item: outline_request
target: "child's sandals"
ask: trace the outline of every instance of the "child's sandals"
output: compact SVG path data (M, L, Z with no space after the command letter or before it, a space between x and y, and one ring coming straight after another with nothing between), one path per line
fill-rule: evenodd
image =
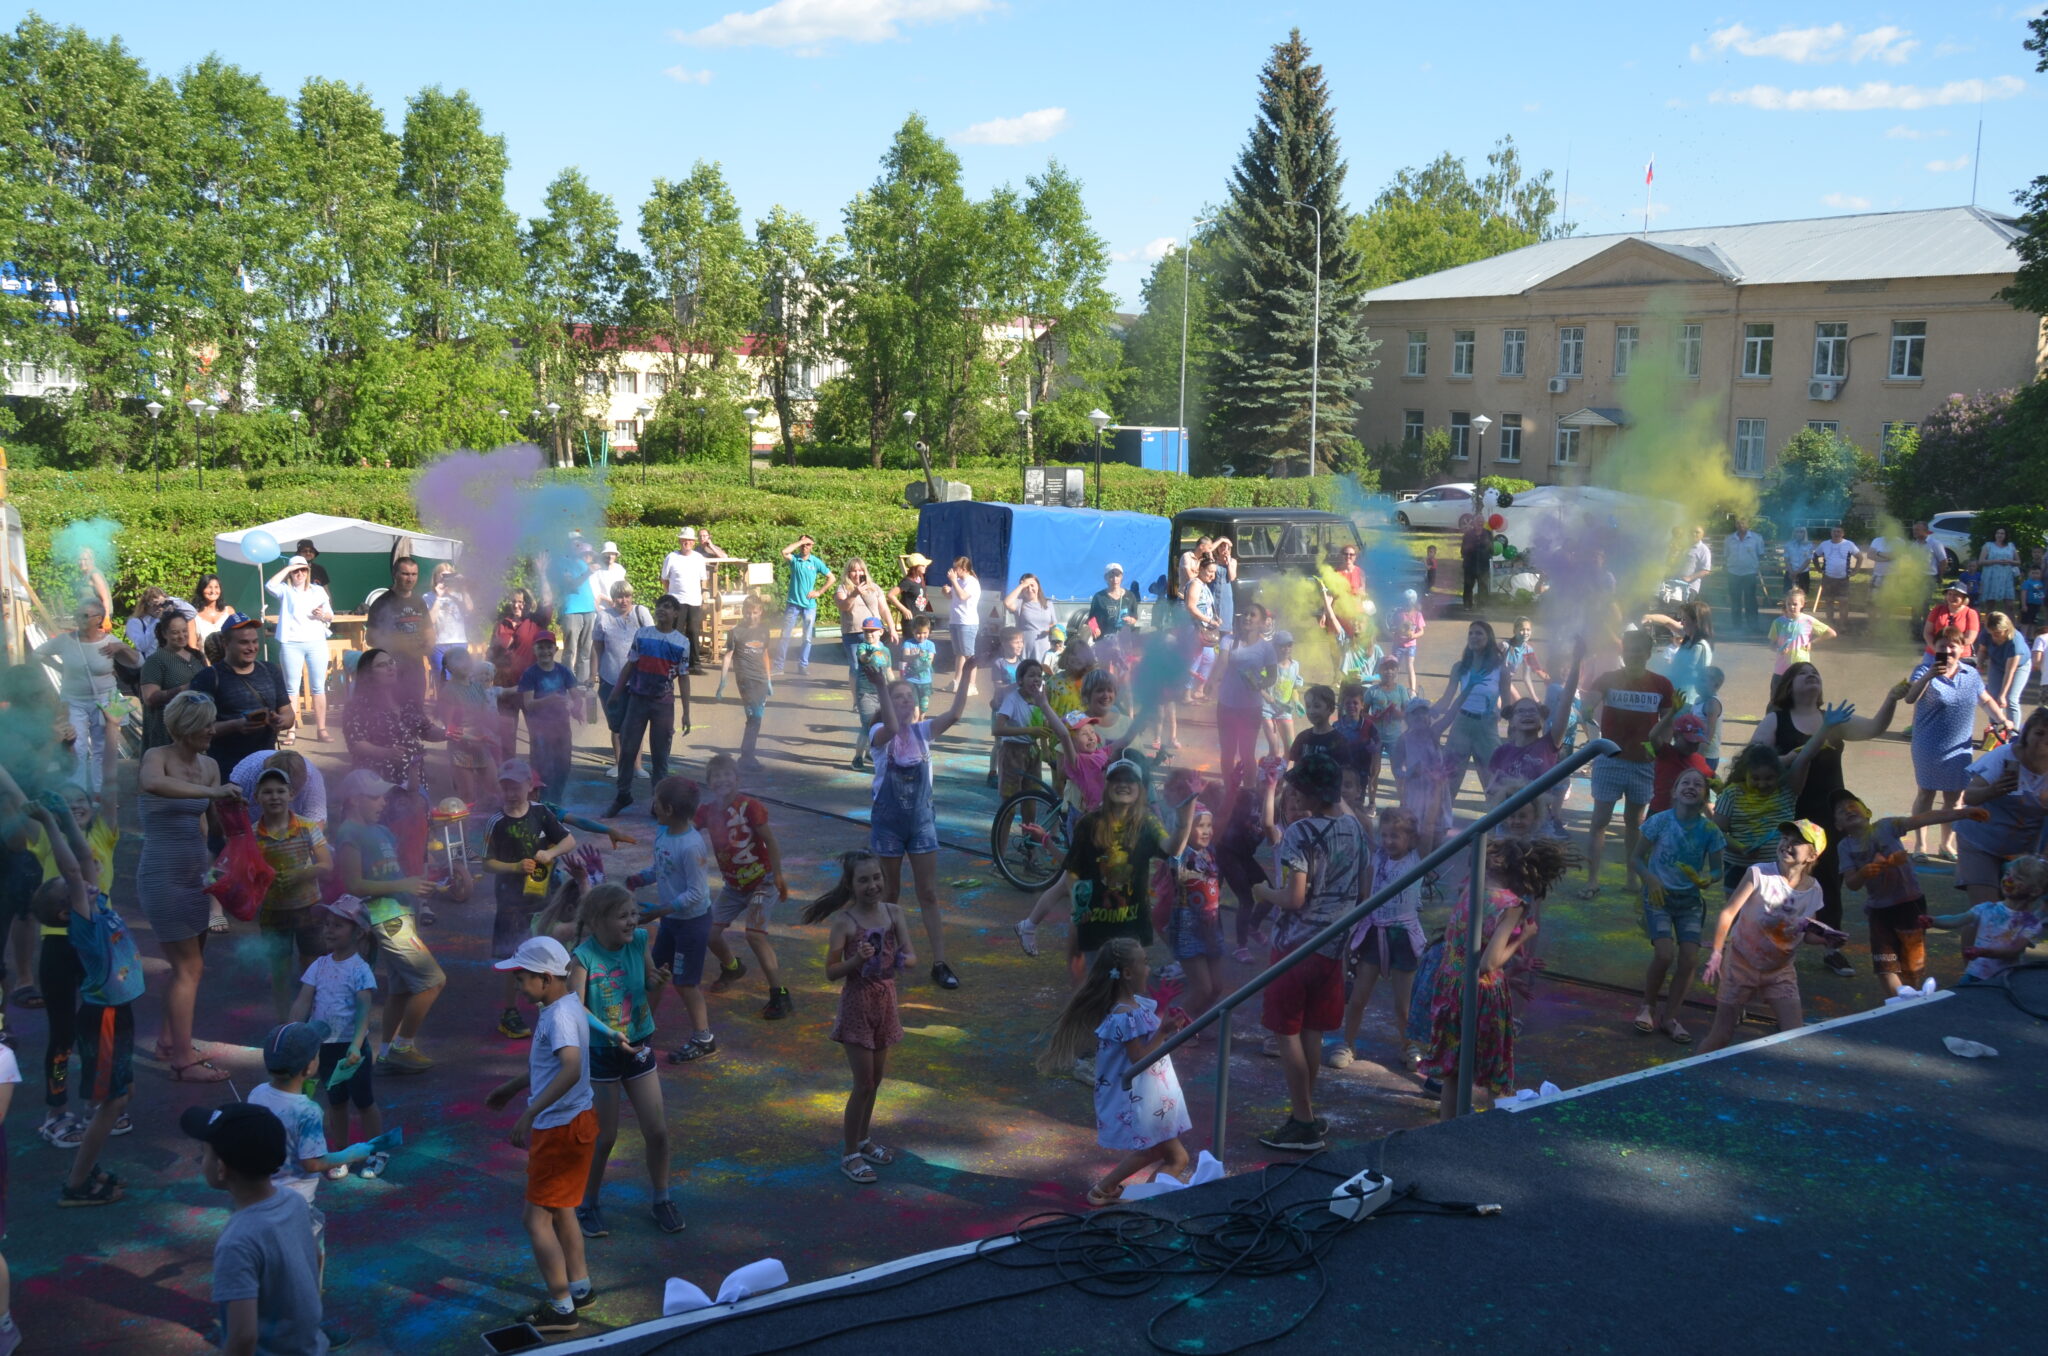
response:
M1027 956L1036 957L1039 953L1036 941L1036 927L1027 920L1015 923L1014 928L1021 948Z
M870 1138L863 1141L858 1147L857 1153L867 1162L877 1166L890 1166L896 1161L893 1151L884 1146L878 1145Z
M1116 1184L1105 1189L1099 1185L1091 1187L1086 1194L1086 1201L1093 1207L1105 1207L1121 1201L1123 1190L1122 1184Z
M840 1172L850 1180L862 1184L875 1184L879 1177L860 1151L843 1155L840 1164Z

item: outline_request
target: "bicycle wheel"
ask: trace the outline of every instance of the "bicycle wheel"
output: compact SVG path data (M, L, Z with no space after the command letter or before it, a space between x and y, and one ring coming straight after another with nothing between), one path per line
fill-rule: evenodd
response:
M1024 891L1042 891L1059 876L1068 854L1069 839L1064 808L1048 790L1034 788L1021 791L1006 799L997 810L991 829L991 853L999 873L1013 886Z

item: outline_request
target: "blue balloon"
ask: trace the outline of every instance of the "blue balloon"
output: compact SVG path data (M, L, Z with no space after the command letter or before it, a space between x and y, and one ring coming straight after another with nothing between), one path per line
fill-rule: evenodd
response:
M245 558L252 564L261 565L267 564L277 559L281 553L279 544L273 535L260 529L246 531L241 541L241 550Z

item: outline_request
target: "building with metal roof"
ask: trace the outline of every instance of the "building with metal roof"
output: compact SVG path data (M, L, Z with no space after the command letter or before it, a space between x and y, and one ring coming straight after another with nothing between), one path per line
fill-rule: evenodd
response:
M1762 477L1785 442L1808 425L1830 428L1875 453L1951 394L2012 387L2038 378L2048 357L2041 317L2017 312L1997 297L2018 269L2016 220L1976 206L1560 239L1373 290L1366 296L1366 319L1380 346L1373 387L1361 404L1361 438L1372 445L1449 429L1453 452L1449 479L1499 472L1542 482L1619 484L1638 474L1663 478L1661 459L1702 456L1704 438L1739 476Z

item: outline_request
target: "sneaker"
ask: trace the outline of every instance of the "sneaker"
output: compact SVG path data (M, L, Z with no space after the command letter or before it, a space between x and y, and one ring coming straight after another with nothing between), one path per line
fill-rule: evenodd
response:
M587 1238L602 1238L608 1236L609 1231L604 1222L600 1206L593 1205L575 1207L575 1215L582 1234Z
M572 1289L571 1301L575 1310L580 1311L596 1303L594 1286L579 1294Z
M1354 1051L1347 1045L1339 1044L1326 1055L1325 1060L1326 1067L1337 1070L1348 1069L1355 1061Z
M1249 964L1254 962L1254 956L1249 947L1238 947L1234 953L1234 958L1238 963Z
M378 1069L394 1073L422 1073L433 1067L434 1061L416 1047L401 1049L395 1049L378 1060Z
M948 990L957 990L961 982L946 962L941 961L932 966L930 973L932 980L942 988Z
M1839 977L1852 977L1857 973L1853 965L1840 951L1830 951L1822 957L1822 965L1833 974Z
M672 1200L663 1199L652 1203L651 1214L654 1221L664 1232L672 1234L681 1232L686 1226Z
M1324 1148L1324 1138L1313 1124L1305 1124L1290 1117L1281 1126L1259 1138L1259 1143L1273 1149L1294 1152L1313 1152Z
M671 1063L686 1063L696 1061L716 1053L717 1043L715 1035L699 1039L692 1039L671 1053L669 1057Z
M1443 1090L1441 1081L1433 1077L1425 1077L1422 1086L1423 1093L1430 1097L1441 1097Z
M529 1039L532 1035L532 1029L516 1007L509 1006L502 1010L497 1026L498 1032L503 1036L513 1039Z
M349 1165L343 1164L331 1167L326 1170L324 1175L327 1180L334 1181L343 1180L349 1176L351 1170Z
M569 1332L581 1327L581 1320L573 1308L567 1313L563 1313L555 1308L552 1303L544 1302L518 1320L529 1324L543 1334Z
M790 1015L793 1010L793 1004L790 992L786 987L772 989L768 1002L762 1010L761 1016L767 1020L780 1020Z
M362 1163L358 1170L359 1177L369 1180L374 1180L382 1176L387 1169L390 1159L389 1153L380 1150L369 1155Z
M709 992L720 993L727 991L745 977L749 970L743 960L735 958L734 966L729 969L721 968L719 975L708 987Z
M120 1137L131 1133L134 1128L133 1124L128 1114L124 1112L118 1116L114 1125L109 1132L111 1137ZM95 1113L99 1109L95 1107Z
M1281 1053L1281 1037L1269 1034L1260 1045L1260 1054L1269 1058L1279 1058Z

